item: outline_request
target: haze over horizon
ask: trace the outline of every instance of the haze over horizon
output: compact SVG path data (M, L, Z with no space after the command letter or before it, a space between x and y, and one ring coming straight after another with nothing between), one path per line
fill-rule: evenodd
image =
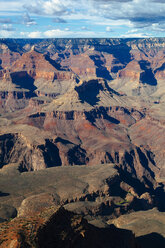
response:
M95 38L93 37L102 38L100 37L109 38L124 38L135 37L139 38L144 37L164 37L165 25L165 0L115 0L83 0L78 1L74 0L33 0L35 1L19 0L0 0L0 38L77 38L88 38L86 37Z

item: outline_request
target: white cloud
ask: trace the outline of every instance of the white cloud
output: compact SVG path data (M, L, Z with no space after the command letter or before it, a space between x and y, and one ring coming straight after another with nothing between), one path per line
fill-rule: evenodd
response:
M145 0L78 0L80 1L72 0L45 0L47 1L41 0L34 0L33 3L29 3L25 5L26 9L33 13L44 15L49 15L53 16L54 15L71 19L84 19L82 20L88 19L96 22L97 19L102 18L108 19L113 21L118 20L125 22L130 22L134 24L134 26L138 26L140 28L144 26L150 26L154 23L158 23L163 20L165 21L165 1L161 0L157 1Z
M127 34L129 34L138 33L138 29L132 29L128 31Z
M89 29L85 26L83 26L82 25L81 30L87 30Z
M43 33L44 37L51 38L65 37L71 34L72 34L72 32L68 30L52 29L54 30L48 30Z
M98 33L91 31L83 30L85 31L76 31L56 29L52 29L44 32L37 31L33 32L20 32L20 36L26 38L63 38L67 37L72 38L78 38L82 37L83 38L94 37L94 38L98 37L102 37L106 34L104 32L100 32Z
M56 15L61 16L63 14L68 12L68 6L67 2L69 1L52 0L46 0L48 1L40 0L36 0L31 3L28 3L24 5L24 8L28 10L29 12L41 15L49 15L51 16Z
M68 10L67 9L62 3L62 1L58 0L53 0L49 1L43 2L43 9L46 14L50 14L51 15L64 13Z
M22 3L25 1L19 2L21 1L10 1L6 0L8 1L0 1L0 10L3 11L16 11L24 9L22 7Z
M132 0L134 1L120 3L114 2L106 1L106 4L102 4L98 3L98 14L107 18L107 19L118 20L128 20L130 21L136 26L142 27L147 25L149 26L153 24L151 23L159 22L163 20L165 21L165 3L156 2L152 2L149 0Z
M152 36L150 34L140 33L131 33L133 34L129 33L127 33L122 35L119 37L124 38L148 38Z
M14 36L14 32L12 31L4 30L0 30L0 38L10 38Z
M35 32L20 32L20 36L26 38L43 38L42 32L38 31L33 31Z
M36 31L29 33L28 37L31 38L41 38L42 37L42 33L39 31Z
M37 31L29 32L20 32L21 37L28 38L55 38L66 37L70 34L72 34L72 32L68 30L52 29L53 30L48 30L44 32Z
M49 30L43 33L43 36L46 38L61 38L65 37L74 38L80 38L80 37L84 38L95 37L93 38L102 37L106 34L103 32L95 32L87 30L78 31L64 30L56 29L52 29L54 30Z
M111 27L107 26L106 29L107 32L111 32L112 31Z
M156 23L152 24L152 30L158 32L165 32L165 23Z
M165 0L78 0L35 0L31 1L27 0L12 0L2 1L0 0L0 14L1 12L3 17L8 12L8 16L12 16L13 14L22 15L26 10L27 12L21 20L17 19L17 23L9 18L0 18L0 23L24 24L28 27L36 24L36 16L40 17L41 16L51 18L54 23L65 23L69 22L69 25L77 21L76 25L83 31L80 33L67 30L58 30L58 25L56 29L52 28L49 30L45 31L47 37L52 37L53 34L58 36L64 35L64 37L83 35L83 37L88 35L94 37L100 36L100 33L92 33L87 27L95 26L96 31L96 25L100 25L104 26L104 30L103 35L110 36L111 29L114 25L116 29L113 28L114 33L119 33L123 27L131 30L127 33L125 35L131 38L134 32L137 36L152 32L154 34L164 33L165 27ZM43 31L41 36L45 37ZM35 31L31 34L35 36ZM138 31L132 31L133 29ZM41 25L43 26L43 21ZM37 22L39 24L38 19Z
M2 24L4 25L0 26L0 29L5 31L9 31L10 32L16 30L14 29L12 24Z

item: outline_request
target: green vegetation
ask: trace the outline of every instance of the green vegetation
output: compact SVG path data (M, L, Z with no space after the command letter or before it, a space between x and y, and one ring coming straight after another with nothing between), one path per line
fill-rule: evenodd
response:
M123 199L123 200L115 204L118 206L122 206L125 205L129 203L129 201L125 199Z

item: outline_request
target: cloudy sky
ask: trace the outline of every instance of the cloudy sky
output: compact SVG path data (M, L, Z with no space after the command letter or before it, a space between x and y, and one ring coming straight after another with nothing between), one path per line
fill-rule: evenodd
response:
M0 0L0 38L8 38L12 37L17 38L49 38L70 37L119 37L165 37L165 0L5 0Z

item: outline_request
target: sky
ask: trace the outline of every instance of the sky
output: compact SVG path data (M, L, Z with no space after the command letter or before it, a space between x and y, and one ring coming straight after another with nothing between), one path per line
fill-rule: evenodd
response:
M165 0L5 0L0 0L0 38L124 38L135 37L139 38L144 37L165 37Z

